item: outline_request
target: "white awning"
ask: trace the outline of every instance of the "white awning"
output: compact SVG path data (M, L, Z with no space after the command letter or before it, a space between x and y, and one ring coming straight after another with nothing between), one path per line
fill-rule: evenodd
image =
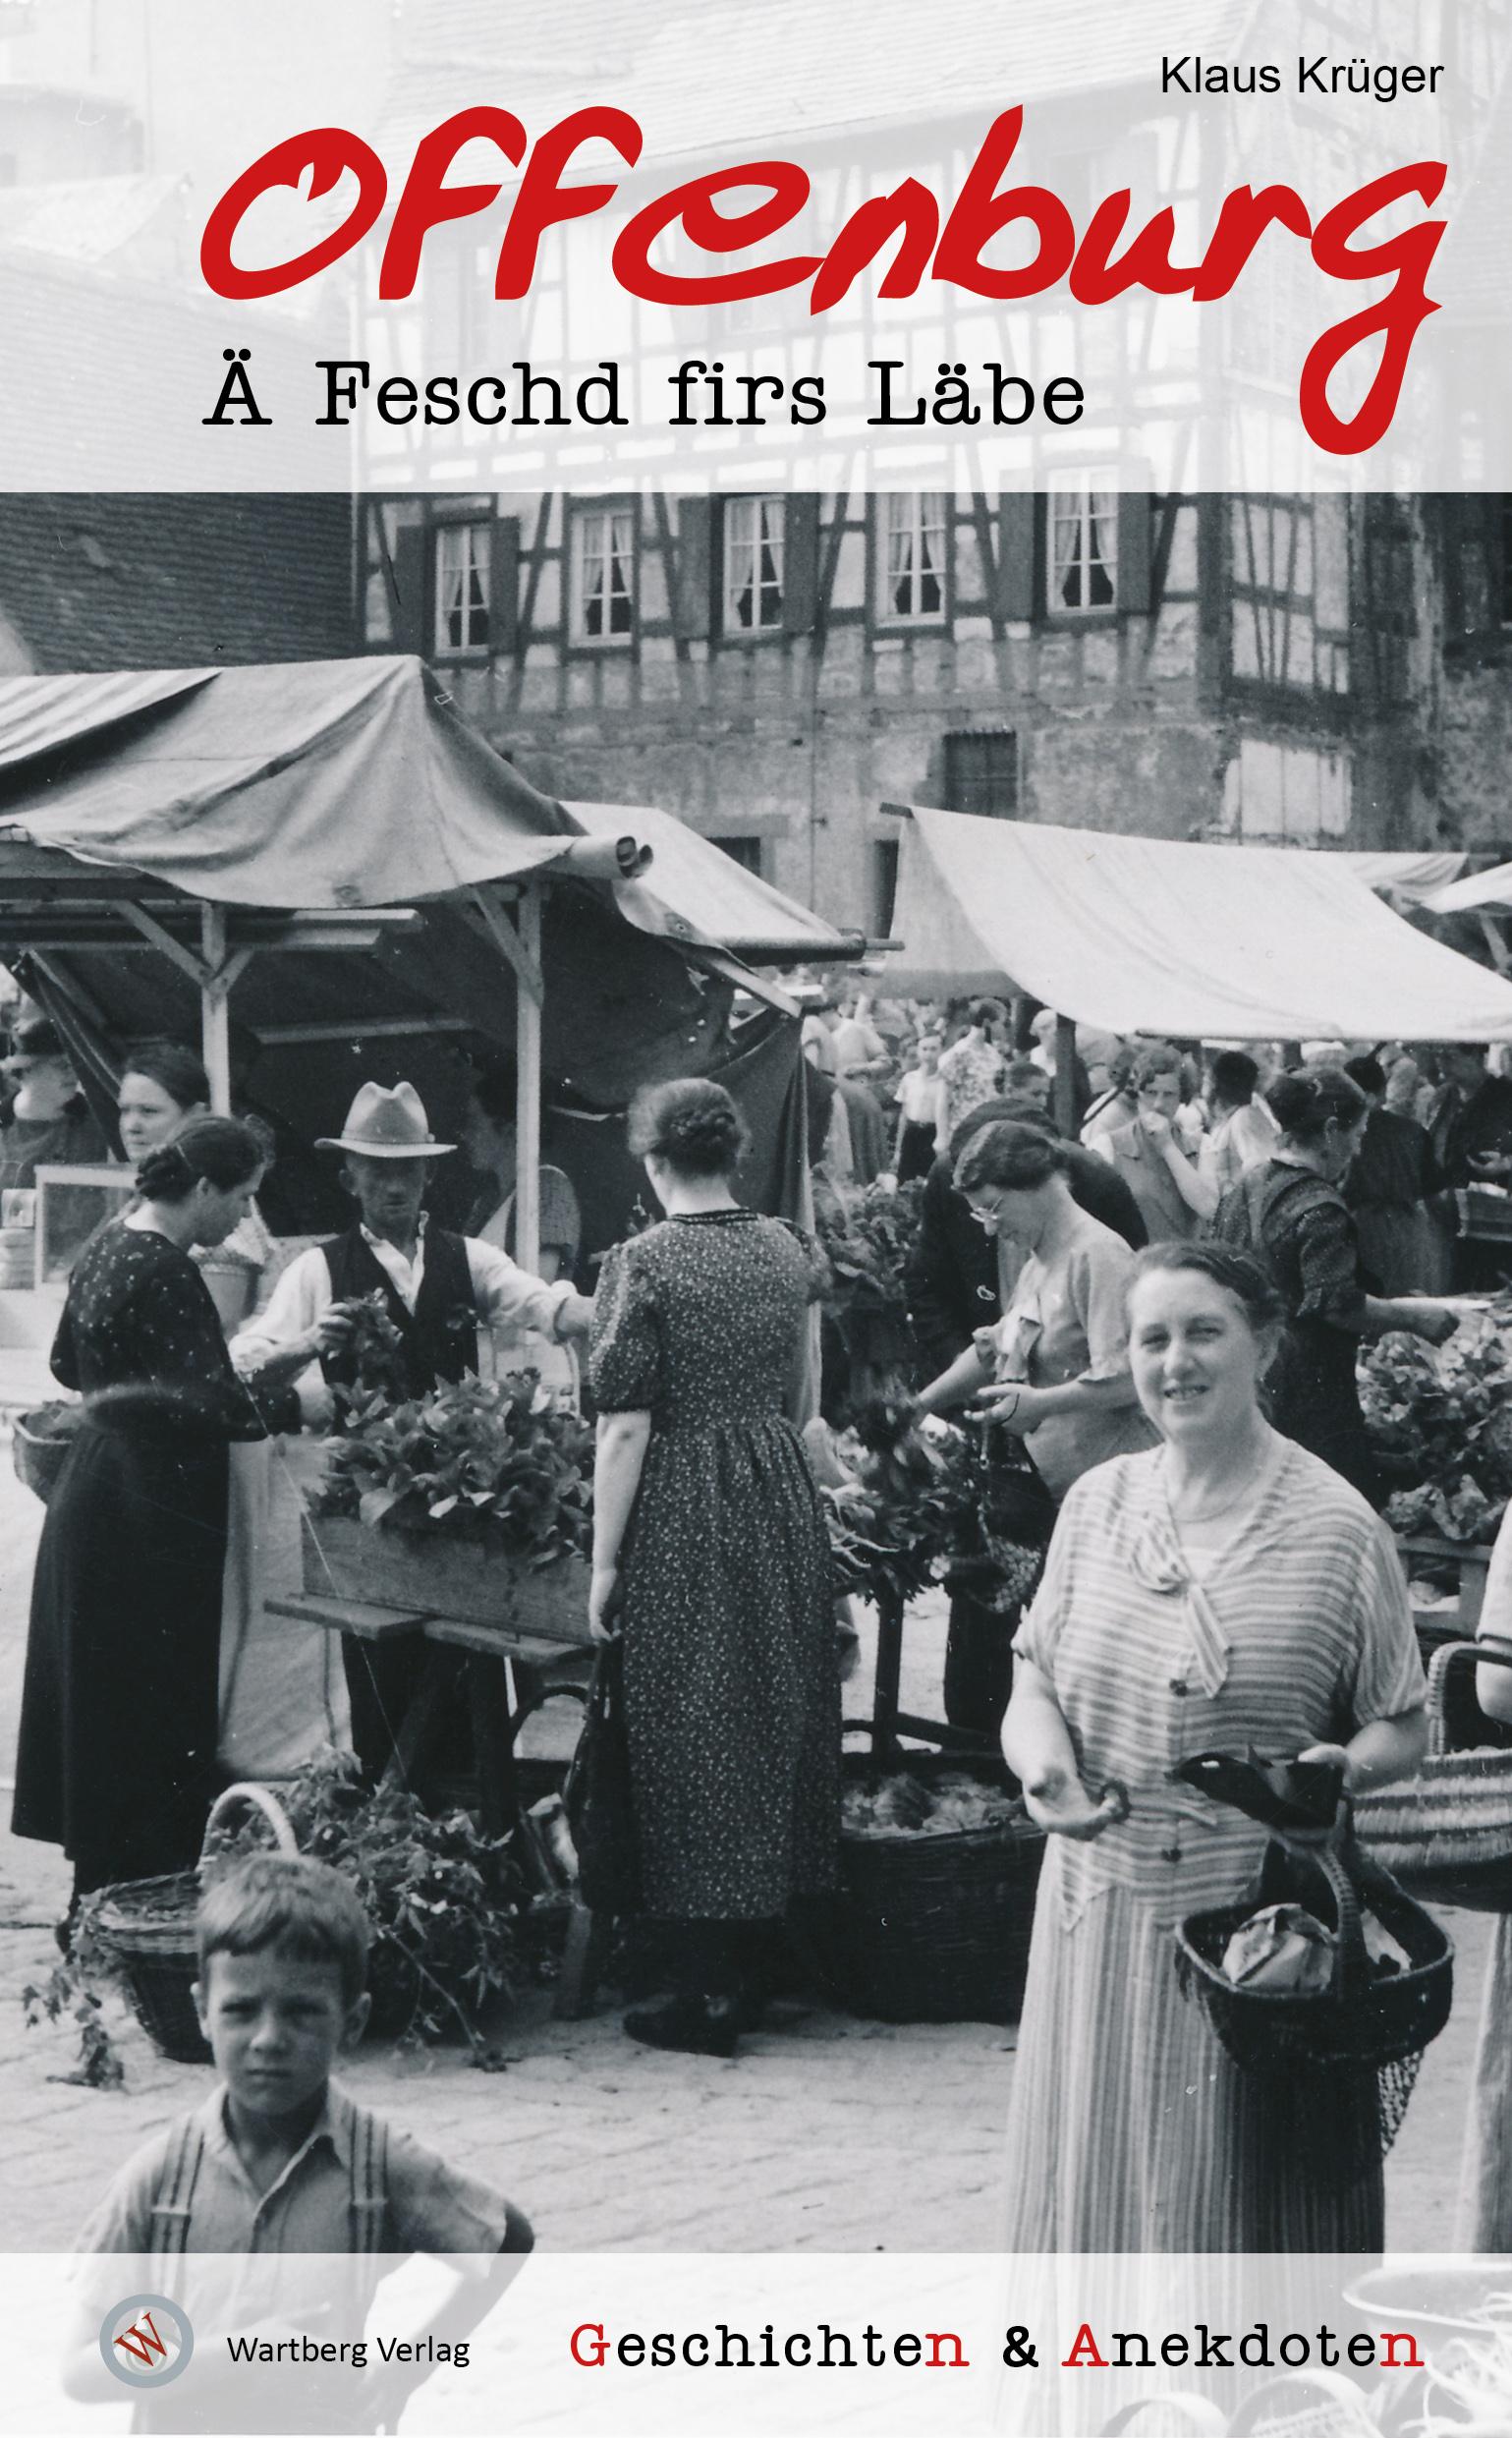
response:
M1185 844L917 809L904 825L893 929L905 943L887 976L892 991L967 992L1016 987L1076 1021L1107 1030L1214 1040L1312 1039L1512 1040L1512 985L1419 932L1384 905L1341 855L1269 848Z

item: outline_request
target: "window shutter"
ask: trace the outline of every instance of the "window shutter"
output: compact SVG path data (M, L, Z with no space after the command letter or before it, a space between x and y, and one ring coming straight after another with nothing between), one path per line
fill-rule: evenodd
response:
M794 493L786 500L783 582L783 624L789 635L809 633L815 627L818 615L819 496L814 493Z
M712 573L711 564L712 503L708 496L687 496L677 502L672 595L672 613L675 636L682 641L706 639L710 633Z
M426 526L405 526L397 536L393 560L395 593L394 643L396 651L428 656L433 639L430 604L433 576L431 534Z
M496 656L514 654L519 643L520 520L514 517L500 516L493 520L490 539L489 630L489 652Z
M1148 614L1152 608L1152 496L1147 491L1126 491L1119 494L1117 538L1117 565L1115 606L1120 613Z
M1042 613L1044 598L1044 502L1042 496L1025 492L1006 492L1000 496L994 616L1001 622L1030 621Z

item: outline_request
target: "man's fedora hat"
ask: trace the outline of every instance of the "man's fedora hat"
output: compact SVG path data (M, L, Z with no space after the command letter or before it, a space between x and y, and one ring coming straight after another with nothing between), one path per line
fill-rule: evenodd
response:
M331 1148L371 1158L400 1160L433 1158L456 1150L456 1145L436 1141L430 1133L426 1111L415 1088L406 1081L389 1090L369 1081L361 1088L352 1104L340 1138L316 1138L317 1148Z

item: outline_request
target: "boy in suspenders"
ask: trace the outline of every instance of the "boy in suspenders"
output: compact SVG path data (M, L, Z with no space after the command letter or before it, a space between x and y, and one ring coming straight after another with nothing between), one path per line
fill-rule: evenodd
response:
M178 2254L524 2254L533 2242L529 2223L502 2195L355 2103L330 2078L337 2059L360 2041L368 2015L365 1920L351 1885L327 1865L292 1856L258 1853L212 1882L199 1907L196 2006L221 2079L208 2102L169 2126L140 2150L119 2175L82 2240L83 2251L146 2256L156 2290L171 2295ZM497 2276L458 2287L423 2330L407 2368L391 2362L378 2377L360 2359L342 2382L354 2405L380 2392L386 2418L440 2361L467 2362L468 2347L457 2342L485 2314L500 2290ZM168 2414L193 2409L197 2363L193 2360L183 2381L163 2393ZM362 2340L362 2312L341 2337ZM364 2349L350 2341L339 2349L342 2362Z

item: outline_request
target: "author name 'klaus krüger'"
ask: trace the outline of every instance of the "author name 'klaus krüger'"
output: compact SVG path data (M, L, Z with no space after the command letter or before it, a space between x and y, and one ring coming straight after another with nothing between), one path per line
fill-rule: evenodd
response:
M1405 94L1436 93L1445 71L1443 64L1373 62L1359 54L1340 60L1322 54L1297 57L1294 82L1289 88L1304 99L1324 100L1349 95L1369 95L1381 102L1390 102ZM1161 56L1161 94L1273 94L1288 88L1285 71L1277 63L1212 62L1200 55Z

